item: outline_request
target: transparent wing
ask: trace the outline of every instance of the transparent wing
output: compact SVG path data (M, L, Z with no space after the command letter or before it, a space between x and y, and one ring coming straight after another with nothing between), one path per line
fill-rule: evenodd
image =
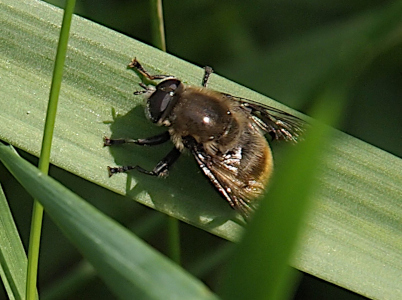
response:
M306 128L307 123L303 120L293 115L279 109L247 99L234 96L228 94L222 93L223 96L240 103L240 107L250 114L252 120L257 126L277 140L283 140L295 142L298 142Z

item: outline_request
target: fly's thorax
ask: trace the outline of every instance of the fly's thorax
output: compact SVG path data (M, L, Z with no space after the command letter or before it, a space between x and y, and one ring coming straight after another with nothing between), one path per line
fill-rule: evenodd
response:
M169 118L172 130L179 136L191 136L195 138L198 143L204 143L218 139L226 132L233 120L233 117L229 106L226 101L223 101L220 94L203 88L186 87L180 95L174 108L173 109Z

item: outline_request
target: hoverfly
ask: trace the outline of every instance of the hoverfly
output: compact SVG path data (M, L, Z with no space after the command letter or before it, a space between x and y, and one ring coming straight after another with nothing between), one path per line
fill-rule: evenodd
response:
M281 140L297 142L303 131L304 120L278 109L249 100L206 88L209 77L213 70L209 67L205 67L205 73L200 87L186 85L174 76L164 75L150 75L135 58L129 66L150 80L163 80L154 87L149 87L142 83L139 85L145 90L134 92L135 95L144 94L147 100L145 110L148 117L156 125L169 127L164 133L146 139L113 139L105 138L104 142L105 146L127 143L133 143L139 145L157 145L171 140L175 147L150 171L146 170L139 166L108 167L109 175L135 170L153 176L167 176L170 168L179 157L184 149L188 149L192 154L203 172L227 202L244 216L248 217L255 207L256 199L261 195L272 174L273 168L273 157L265 135L270 135L273 140Z

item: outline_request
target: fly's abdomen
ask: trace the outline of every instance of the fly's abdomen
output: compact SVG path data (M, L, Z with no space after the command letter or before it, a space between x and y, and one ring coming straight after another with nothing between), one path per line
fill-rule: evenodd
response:
M273 159L270 147L265 139L262 135L254 135L247 144L244 144L243 149L243 156L240 165L239 179L244 183L245 194L249 194L245 198L255 198L262 194L273 172Z

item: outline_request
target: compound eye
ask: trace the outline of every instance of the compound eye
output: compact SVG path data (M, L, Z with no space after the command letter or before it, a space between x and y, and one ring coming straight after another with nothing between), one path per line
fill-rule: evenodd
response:
M173 101L176 90L181 83L178 79L169 79L162 82L156 86L156 89L149 98L147 102L147 110L150 120L154 123L158 122L162 117L165 111L171 109L174 104Z

